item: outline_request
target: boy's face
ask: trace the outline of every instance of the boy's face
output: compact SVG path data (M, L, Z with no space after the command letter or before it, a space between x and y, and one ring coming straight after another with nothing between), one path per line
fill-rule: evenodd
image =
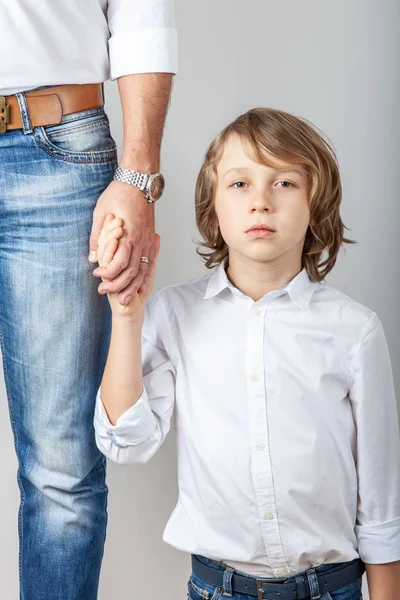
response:
M215 201L215 208L222 237L228 245L230 258L234 252L257 262L268 262L287 256L288 260L301 259L306 233L310 220L308 182L306 174L299 165L292 164L288 165L276 160L272 155L267 159L274 168L255 162L250 158L251 152L243 143L239 136L234 135L226 142L223 154L217 168L217 181ZM263 229L256 226L264 226L273 230Z

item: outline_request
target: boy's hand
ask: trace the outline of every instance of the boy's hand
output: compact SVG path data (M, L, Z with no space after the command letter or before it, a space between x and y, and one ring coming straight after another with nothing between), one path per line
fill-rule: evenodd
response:
M115 215L107 215L102 227L99 237L97 255L99 266L107 266L111 261L118 247L118 239L123 236L122 220L113 216Z
M160 245L160 236L155 233L155 258L152 267L152 272L146 274L150 277L146 284L142 285L138 291L132 297L127 305L121 305L118 300L119 292L107 293L108 299L114 316L131 316L138 315L143 316L145 304L150 296L152 290L156 268L156 263ZM123 224L122 220L111 215L107 215L99 236L97 254L99 265L105 267L111 262L118 248L119 240L123 235ZM104 282L108 281L103 279Z

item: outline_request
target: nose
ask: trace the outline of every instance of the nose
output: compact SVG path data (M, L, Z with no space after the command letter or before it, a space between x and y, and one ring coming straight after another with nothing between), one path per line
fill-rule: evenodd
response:
M254 191L250 198L250 204L249 209L251 213L264 212L270 213L273 212L273 207L272 200L267 190L254 190Z

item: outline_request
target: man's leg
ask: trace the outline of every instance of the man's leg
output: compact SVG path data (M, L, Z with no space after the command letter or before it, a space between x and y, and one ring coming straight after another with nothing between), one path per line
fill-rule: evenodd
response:
M96 447L92 423L96 392L100 383L107 353L110 331L110 314L107 299L97 293L98 279L92 276L93 266L87 259L93 209L99 196L111 180L116 163L108 148L101 163L71 162L75 160L90 160L90 155L50 155L31 132L14 131L0 137L0 160L2 167L0 178L0 328L6 386L19 465L18 480L21 492L19 519L21 600L95 600L105 537L107 490L105 483L105 460ZM99 129L99 144L105 144L104 126L97 125L79 133L79 147L86 145L81 135L89 135L88 143L92 151L94 133ZM74 142L66 134L64 147Z

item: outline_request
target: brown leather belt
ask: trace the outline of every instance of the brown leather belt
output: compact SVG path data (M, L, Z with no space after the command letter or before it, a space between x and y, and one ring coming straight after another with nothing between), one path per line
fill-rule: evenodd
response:
M30 120L33 127L59 124L63 116L69 114L103 106L104 102L102 84L89 84L77 85L73 84L57 86L25 93ZM10 130L19 129L23 127L20 110L17 98L14 94L13 96L0 96L0 134Z

